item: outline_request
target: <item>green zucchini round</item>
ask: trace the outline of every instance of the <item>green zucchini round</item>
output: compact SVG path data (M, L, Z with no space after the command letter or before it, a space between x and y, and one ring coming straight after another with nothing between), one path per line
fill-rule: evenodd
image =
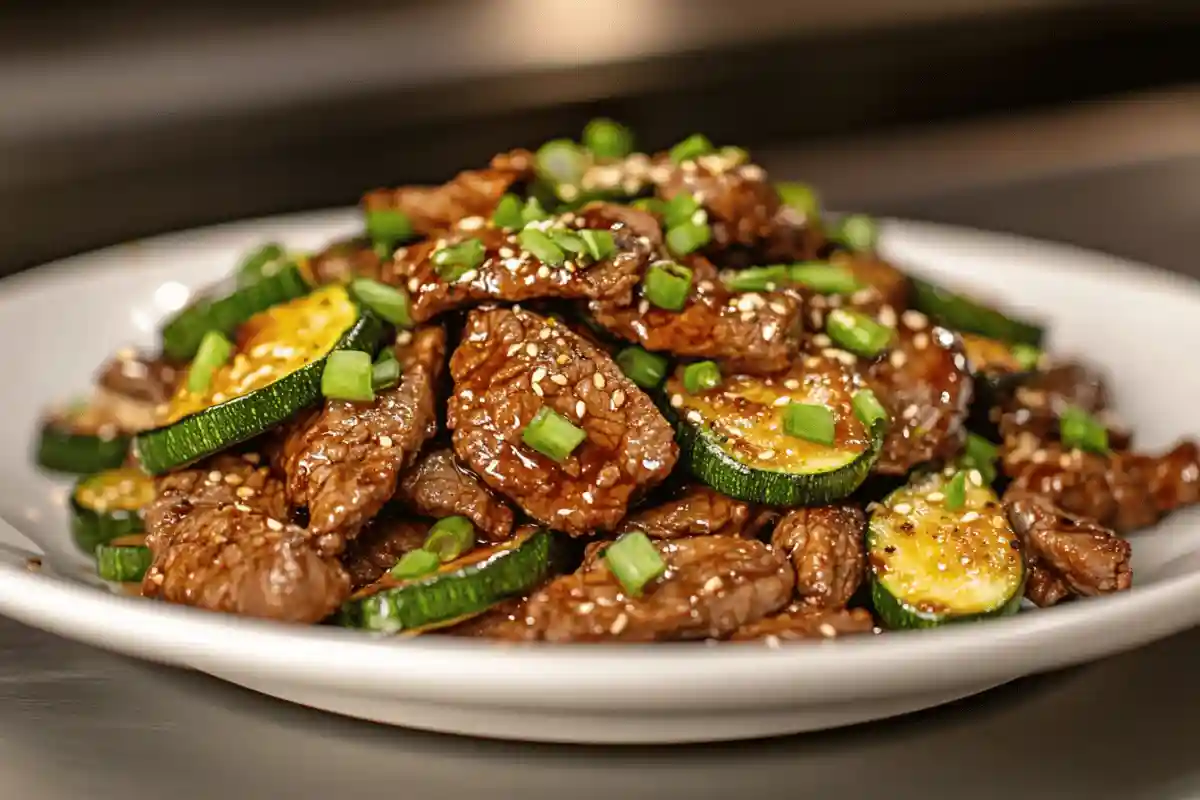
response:
M1039 347L1044 337L1044 328L1036 323L1003 313L965 295L953 292L924 280L913 278L913 307L922 312L938 323L959 332L973 333L1011 343L1018 343Z
M85 552L93 553L98 545L107 543L119 537L144 531L143 508L153 500L155 491L152 479L136 468L126 468L108 470L82 478L76 484L69 500L72 535L78 547Z
M328 353L338 349L362 350L374 354L382 337L383 323L378 317L352 300L344 286L330 285L255 316L243 324L238 340L238 349L229 363L218 369L204 398L189 397L185 384L172 402L173 409L185 409L189 412L158 428L140 433L134 439L134 450L143 469L150 474L159 474L190 463L258 435L290 418L299 411L321 401L321 376ZM291 371L274 378L271 382L249 391L231 389L232 398L227 399L220 391L234 375L243 376L254 365L258 347L289 346L289 341L257 336L254 332L284 327L284 322L296 324L311 319L310 311L322 304L347 304L353 308L353 320L342 330L330 330L328 341L313 351L317 355Z
M57 418L46 421L40 429L36 459L41 467L59 472L78 474L89 474L120 466L125 460L129 451L131 439L128 435L122 434L103 436L73 428L68 418Z
M141 581L152 562L152 555L150 549L144 545L144 536L124 536L110 543L97 545L95 549L98 576L103 580L123 583Z
M344 604L338 616L339 623L347 627L383 633L414 632L448 625L482 612L507 598L527 593L555 571L558 559L556 536L545 529L526 529L502 544L481 548L442 566L434 572L418 578L399 580L387 574L378 582L359 591Z

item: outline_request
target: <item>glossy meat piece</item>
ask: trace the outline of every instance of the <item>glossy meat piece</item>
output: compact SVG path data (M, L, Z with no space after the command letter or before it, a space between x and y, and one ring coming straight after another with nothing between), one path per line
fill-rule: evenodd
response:
M666 351L682 357L721 360L730 370L758 374L785 369L795 353L802 330L802 302L797 294L783 291L764 293L732 293L723 284L715 267L703 257L691 256L683 260L693 271L691 292L684 308L680 312L657 308L644 299L632 305L598 301L591 302L588 309L599 324L614 335L653 351Z
M420 520L406 519L385 511L370 521L357 538L349 544L342 558L342 563L350 578L352 588L356 590L374 582L395 565L401 556L408 552L422 547L428 534L429 523Z
M527 611L528 598L521 597L504 601L492 607L480 615L440 631L446 635L514 642L535 641L539 636L538 630L531 624Z
M364 277L379 281L383 271L383 265L376 251L368 240L361 238L352 238L332 243L309 258L306 265L308 275L315 284L344 283L354 278Z
M704 535L737 535L754 536L765 521L753 505L725 496L702 484L695 484L685 488L675 497L627 516L618 530L618 535L639 529L655 540Z
M361 201L365 211L396 209L403 212L410 220L416 233L427 236L451 227L463 219L476 216L490 216L502 196L516 185L533 178L534 154L524 150L514 150L494 157L487 169L462 171L453 180L439 186L403 186L391 189L377 189L367 193Z
M630 226L631 216L649 216L635 210L599 204L559 218L568 229L599 229L613 232L616 254L600 262L572 260L558 266L548 265L520 245L517 233L496 228L484 223L453 229L439 238L422 241L397 251L394 260L385 267L384 281L406 288L411 298L410 311L414 320L420 323L446 311L491 300L519 301L550 298L583 299L601 298L627 304L653 254L651 240L635 232L644 222ZM452 282L440 276L433 255L442 247L458 244L469 239L478 239L484 245L484 261Z
M923 314L910 309L899 316L895 342L889 353L872 363L866 372L866 380L891 416L891 423L875 472L900 476L922 462L949 460L960 451L965 440L968 408L973 394L973 385L960 337L944 328L932 325Z
M858 308L873 314L879 313L883 306L888 306L895 314L904 311L908 306L911 287L908 277L893 265L875 254L839 252L831 258L831 263L847 268L865 288L847 298L849 307Z
M664 480L679 456L672 429L648 397L607 356L557 322L517 308L471 311L460 344L449 362L455 387L447 409L456 455L490 487L511 499L533 518L551 528L579 536L616 528L633 497ZM544 405L584 430L587 437L560 465L522 442L522 431Z
M1048 567L1040 563L1027 564L1027 573L1024 596L1040 608L1046 608L1054 605L1071 596L1071 590L1064 580Z
M1056 507L1050 499L1009 488L1004 499L1006 512L1013 529L1021 538L1027 564L1038 569L1038 573L1032 587L1027 588L1027 596L1040 605L1048 605L1060 599L1063 586L1073 595L1091 596L1125 590L1131 586L1130 544L1092 519L1067 513Z
M466 516L484 536L495 543L508 538L513 526L513 514L509 507L480 482L477 476L458 464L450 448L438 448L425 454L401 476L395 499L417 514L437 518L458 515Z
M709 250L717 252L736 246L754 247L775 234L779 224L780 198L762 168L741 158L729 158L721 152L678 164L660 160L651 174L657 178L657 195L666 201L681 193L690 194L700 202L706 213L712 236Z
M794 575L784 557L757 540L728 536L705 536L654 542L668 568L662 577L645 587L640 597L628 597L603 558L593 559L574 574L560 577L531 597L527 615L545 640L553 642L594 642L609 641L642 642L678 639L722 638L788 604L794 584Z
M827 242L819 225L810 224L801 213L787 206L780 206L771 225L770 231L756 249L758 257L746 263L731 266L752 266L756 264L769 264L792 263L819 260L827 248Z
M874 633L875 627L871 614L866 609L822 609L804 604L795 604L784 611L738 629L730 638L731 641L747 642L754 641L774 646L783 641L821 641L847 635Z
M349 594L349 579L337 560L320 555L306 531L286 521L282 485L264 468L236 456L220 456L197 468L165 476L157 480L158 496L146 513L148 543L155 558L142 583L142 595L211 610L290 622L315 623L331 614Z
M1111 409L1108 389L1103 376L1098 372L1080 363L1069 362L1053 366L1031 377L1009 395L1001 407L992 411L1006 451L1034 448L1033 440L1042 443L1059 441L1059 417L1067 406L1075 406L1093 415L1108 428L1110 446L1118 450L1128 449L1132 443L1132 434L1117 418Z
M814 608L833 609L844 607L861 585L865 574L864 540L866 529L866 517L861 509L847 504L797 509L784 516L773 532L771 542L775 548L789 557L796 571L796 594L802 605Z
M400 472L414 461L424 442L433 436L437 428L436 386L445 362L445 333L441 327L431 326L401 335L394 350L402 370L398 386L378 393L371 404L328 399L321 409L293 423L287 433L281 459L291 503L309 508L309 530L318 538L323 553L338 555L364 524L375 515L394 494Z

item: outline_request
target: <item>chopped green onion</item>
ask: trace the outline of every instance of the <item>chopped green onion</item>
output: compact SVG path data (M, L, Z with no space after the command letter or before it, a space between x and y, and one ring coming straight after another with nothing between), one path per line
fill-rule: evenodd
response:
M960 509L964 506L966 499L966 473L962 471L958 471L943 487L944 501L944 507L948 510L956 510Z
M239 287L246 287L257 283L266 277L273 275L278 271L285 256L285 250L277 243L268 243L246 255L238 266L236 273L236 282Z
M443 563L452 561L471 549L475 543L475 528L466 516L450 516L438 520L429 530L423 548L437 555L438 559Z
M666 208L666 204L660 199L653 197L637 198L631 202L630 206L638 210L658 215L665 215Z
M492 222L499 228L515 230L522 228L527 221L523 216L522 203L518 196L508 192L499 201L492 215Z
M375 361L372 368L372 389L378 391L390 388L398 384L401 372L400 364L396 357L393 349L389 347L383 349Z
M536 168L539 174L556 184L575 185L579 183L587 166L587 159L585 154L577 144L567 139L560 139L548 142L539 148L535 156Z
M776 189L783 204L803 214L805 218L810 220L819 216L820 208L820 202L818 194L810 185L799 182L784 182L776 184Z
M826 318L826 331L830 338L840 347L855 354L866 357L875 357L886 349L892 339L893 331L862 313L843 309L834 309Z
M685 192L680 192L666 202L662 212L665 226L669 229L691 221L696 211L701 210L701 205L692 194Z
M666 240L669 249L675 256L682 256L690 253L707 245L711 239L711 230L708 225L689 221L671 228L667 231Z
M862 423L869 428L873 427L880 420L887 422L889 418L888 412L871 389L861 389L852 396L852 407L855 414Z
M622 158L633 151L633 136L631 131L626 127L610 119L599 118L590 121L584 129L582 140L584 145L595 157L605 159L613 159Z
M587 248L589 254L597 261L606 259L615 253L616 249L615 241L611 231L599 229L583 229L579 233Z
M457 281L473 270L477 269L484 261L486 257L486 250L482 240L472 237L455 244L445 246L434 251L431 258L440 277L451 282Z
M369 237L376 246L390 253L397 245L412 238L414 234L413 226L407 215L396 209L378 209L366 211L366 230Z
M395 287L367 278L359 278L352 281L350 285L351 292L358 301L365 305L381 318L401 328L409 328L413 326L408 295L402 288Z
M861 214L851 214L840 219L831 227L829 238L849 249L858 252L868 252L874 250L878 239L878 227L874 219L869 216Z
M676 164L695 159L713 152L715 148L708 138L701 134L693 134L671 148L669 152L670 159Z
M204 335L188 372L188 391L195 393L207 392L216 370L227 362L232 354L234 346L220 331L209 330Z
M656 306L667 310L678 311L684 308L691 289L693 274L691 269L672 262L657 262L648 269L643 281L643 295L647 301Z
M640 347L631 346L623 349L616 356L615 361L625 375L637 385L644 389L653 389L660 385L667 373L669 362L667 357L649 352Z
M551 215L546 211L538 198L532 196L527 199L524 207L522 210L522 217L525 225L530 223L549 219Z
M354 350L336 350L328 354L322 374L321 385L322 394L325 398L360 402L372 402L375 396L372 388L373 366L370 355L366 352Z
M1083 409L1076 406L1067 406L1059 415L1060 436L1063 444L1069 447L1099 454L1107 454L1109 450L1108 434L1107 427Z
M978 470L985 483L991 484L995 480L997 473L996 463L999 457L999 450L996 445L984 438L974 433L968 433L963 454L959 461L963 467Z
M552 228L546 231L546 232L554 243L558 245L563 251L571 253L575 255L583 255L588 253L587 245L583 240L576 232L565 229L557 228Z
M1012 355L1022 370L1032 371L1037 369L1043 355L1040 349L1031 345L1020 343L1016 343L1011 346L1011 351Z
M391 570L391 576L398 579L403 580L418 578L436 571L440 563L438 555L422 548L411 551L402 556Z
M645 586L666 572L667 565L653 544L644 532L636 530L623 535L605 549L603 556L609 568L627 593L632 596L640 596Z
M522 432L522 440L528 446L557 462L563 462L586 438L585 431L574 425L566 418L544 405Z
M544 263L551 266L560 266L566 262L566 253L546 233L536 228L525 228L518 235L518 242L522 248L532 254Z
M835 420L832 410L824 405L797 403L793 402L784 408L783 415L784 431L789 435L827 446L833 444L835 439Z
M790 269L787 265L770 265L772 266L749 267L732 273L725 277L724 281L728 288L737 292L749 292L770 291L791 284Z
M698 394L720 386L722 381L722 376L718 365L712 361L702 361L685 366L683 373L683 381L686 391L690 394Z
M861 284L850 270L840 265L821 262L805 262L790 265L789 274L792 281L820 294L850 294L862 288Z

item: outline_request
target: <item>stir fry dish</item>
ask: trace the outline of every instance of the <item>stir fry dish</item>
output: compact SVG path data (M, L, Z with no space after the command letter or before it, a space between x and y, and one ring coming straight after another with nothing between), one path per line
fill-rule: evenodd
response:
M1200 499L1200 449L1188 440L1163 453L1143 453L1113 411L1103 376L1090 366L1044 353L1042 325L907 273L878 254L875 221L861 214L832 216L805 184L773 181L745 152L695 135L658 154L636 152L628 128L597 119L581 137L503 154L438 186L403 186L365 194L362 234L305 254L267 243L162 325L159 352L122 351L101 368L91 397L45 416L36 455L42 467L81 475L70 500L75 540L95 558L100 577L166 602L284 622L339 625L379 634L418 634L550 642L717 640L776 644L979 620L1131 588L1129 535Z

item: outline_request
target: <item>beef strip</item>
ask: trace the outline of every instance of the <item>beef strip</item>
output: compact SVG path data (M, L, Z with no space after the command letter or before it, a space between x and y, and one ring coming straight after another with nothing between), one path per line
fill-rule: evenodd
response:
M305 530L287 522L283 485L261 463L257 454L219 456L196 468L166 475L156 480L157 496L146 512L147 540L154 559L142 583L143 595L211 610L292 622L317 623L334 611L349 594L349 579L337 560L321 555Z
M820 641L847 635L873 633L875 629L873 618L867 610L859 608L851 609L840 608L823 609L804 604L794 604L783 611L740 628L731 636L729 640L742 642L757 641L773 646L782 641Z
M425 521L403 518L385 511L370 521L356 539L349 544L342 558L342 562L350 578L351 585L354 590L373 583L394 566L405 553L423 547L430 525Z
M1053 366L1031 377L1004 398L1001 405L990 410L993 422L997 422L1005 452L1031 450L1043 442L1060 441L1059 417L1068 406L1074 406L1088 412L1107 425L1110 446L1118 450L1128 449L1132 444L1132 433L1120 421L1110 407L1109 394L1103 374L1078 362L1068 362Z
M973 394L973 384L960 337L945 328L930 325L927 316L910 309L900 315L892 350L868 366L866 380L889 413L892 420L875 472L900 476L923 462L947 460L956 455L965 442L968 407Z
M624 516L631 498L667 478L679 454L672 429L647 395L632 383L608 356L551 319L515 308L471 311L460 344L450 361L455 391L449 402L448 415L455 452L487 485L510 498L530 516L549 527L578 536L614 529ZM522 432L542 408L549 408L586 432L586 439L560 464L523 443Z
M395 498L417 514L434 517L461 515L467 517L481 533L494 542L504 541L512 531L513 514L509 507L481 482L475 475L459 464L450 448L439 448L428 452L402 475Z
M703 535L739 535L752 537L771 519L761 514L755 506L723 495L701 483L686 487L672 499L628 515L617 530L618 535L639 529L654 539L667 539Z
M785 369L795 353L802 330L802 303L799 296L791 291L731 293L720 279L716 268L703 256L693 255L682 260L694 272L687 304L679 312L657 308L644 299L635 304L598 301L590 302L589 309L596 322L614 335L653 351L667 351L677 356L722 360L732 372L767 373Z
M577 572L557 579L531 597L527 611L530 622L545 640L555 642L588 642L611 641L642 642L677 639L722 638L786 605L794 585L793 571L782 555L756 540L733 536L705 536L658 541L653 544L667 565L667 571L637 597L628 596L602 557L589 561Z
M329 399L321 409L290 424L279 458L292 504L309 508L310 528L324 554L338 555L359 530L394 495L400 472L414 461L424 442L433 436L437 428L436 385L445 362L445 331L433 325L400 335L394 351L402 369L398 386L378 393L370 404Z
M1074 595L1091 596L1125 590L1131 586L1130 545L1111 530L1086 517L1070 514L1055 506L1050 499L1009 487L1004 499L1007 515L1014 530L1021 538L1026 560L1035 578L1027 587L1026 596L1042 607L1062 599L1064 589Z
M312 281L318 284L337 283L345 283L352 279L362 277L380 281L383 270L383 263L370 241L364 238L354 238L334 242L308 259L307 269Z
M444 629L442 633L453 636L479 638L513 642L533 641L538 638L538 630L531 624L527 611L528 598L520 597L504 601L490 608L482 614L473 618Z
M771 542L775 548L789 557L796 571L796 595L803 605L813 608L836 609L846 605L862 583L865 573L864 544L866 517L862 510L855 506L846 504L797 509L784 516L773 532Z
M408 216L416 233L427 236L446 229L466 218L490 215L503 195L515 186L532 178L534 173L534 156L526 150L514 150L494 157L487 169L462 171L453 180L439 186L403 186L392 189L377 189L367 193L362 200L364 211L397 210Z
M520 244L517 233L497 228L481 221L463 224L439 237L401 248L384 270L384 281L406 288L411 298L410 312L414 320L420 323L448 310L491 300L521 301L546 298L601 299L628 304L647 264L653 257L653 241L637 232L648 225L656 229L653 218L635 210L600 203L553 220L554 226L569 230L596 229L612 231L616 250L611 257L598 261L577 257L558 266L547 264ZM484 257L480 264L452 282L440 276L434 255L443 247L456 245L473 238L483 243ZM633 221L638 216L650 220Z

